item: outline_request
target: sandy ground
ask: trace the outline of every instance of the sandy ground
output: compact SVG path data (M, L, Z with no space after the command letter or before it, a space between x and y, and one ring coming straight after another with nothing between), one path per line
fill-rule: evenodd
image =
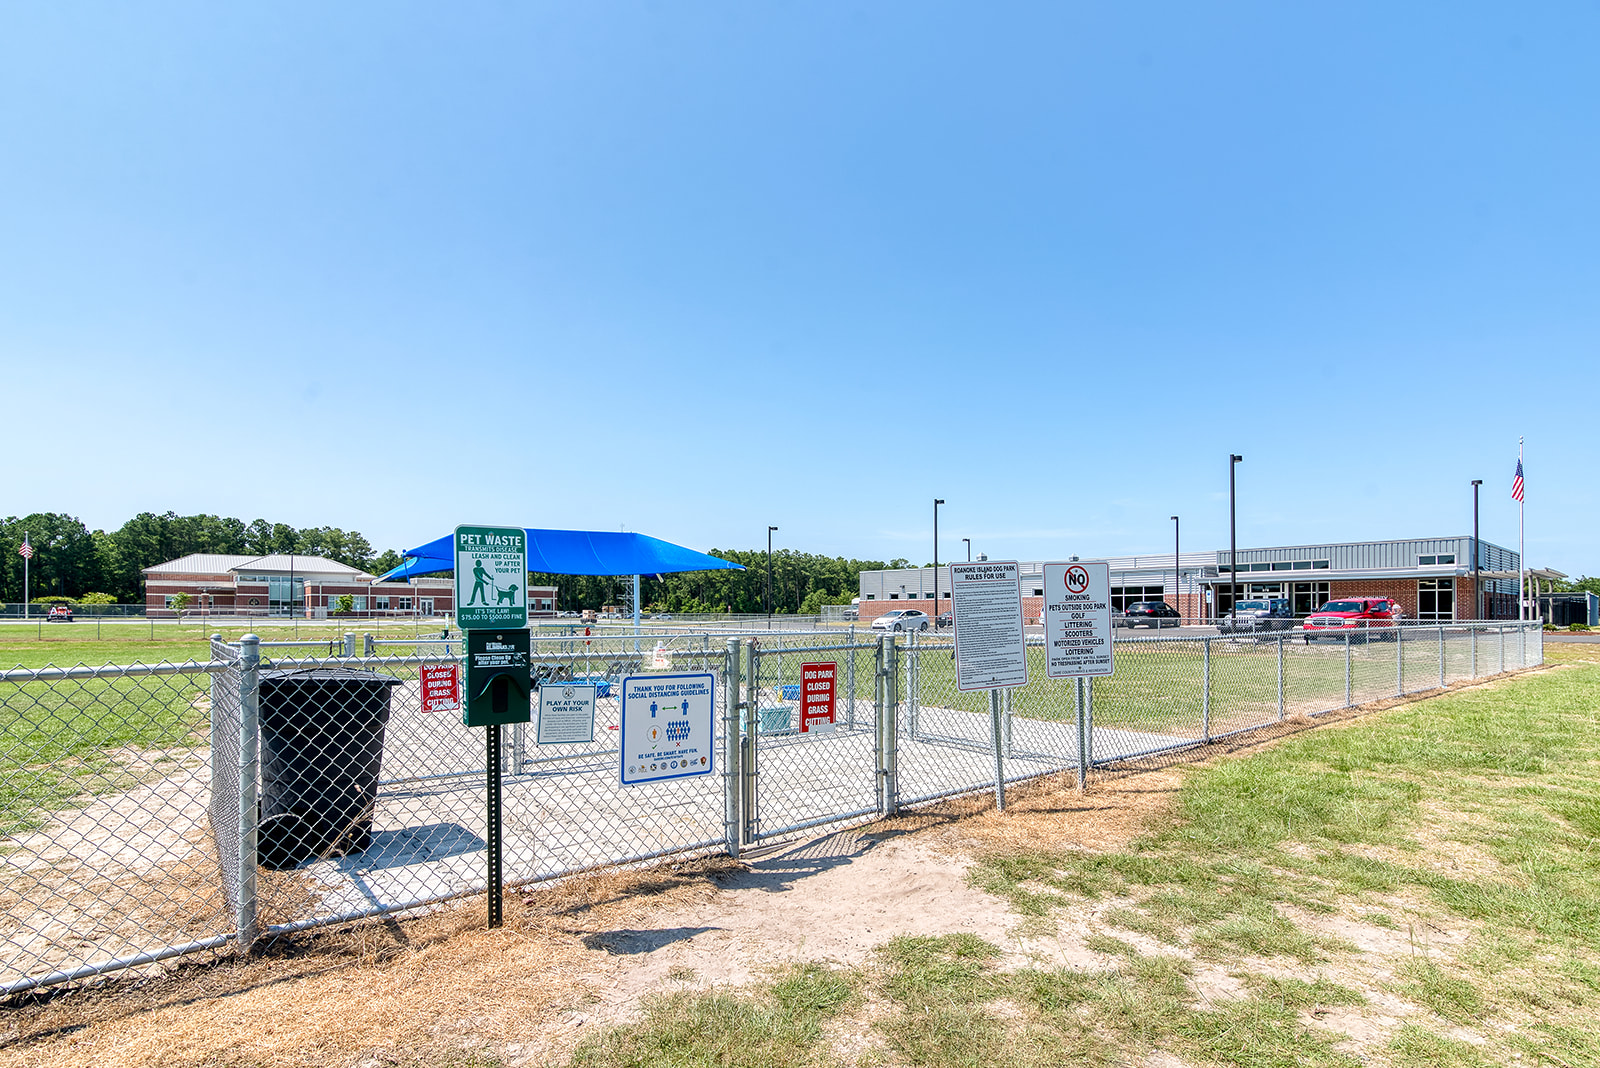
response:
M418 919L303 935L247 958L187 963L161 978L126 978L89 989L45 994L0 1014L0 1065L325 1065L355 1068L442 1063L477 1053L512 1065L558 1063L596 1029L635 1017L647 993L740 985L789 960L865 963L874 947L895 935L970 932L1005 948L1009 961L1101 968L1107 963L1084 945L1110 901L1063 910L1053 928L1026 923L999 900L970 887L965 878L973 854L991 848L1113 848L1163 819L1184 771L1173 767L1130 774L1104 773L1081 795L1069 780L1053 777L1010 792L1007 812L995 813L991 796L974 797L733 862L722 858L631 872L606 872L508 896L505 927L486 930L481 899ZM1356 917L1333 917L1337 933L1379 957L1397 934L1362 925ZM1261 745L1311 726L1304 720L1190 755L1193 759ZM1240 984L1224 972L1207 969L1196 977L1202 997L1228 997ZM1364 1040L1378 1023L1354 1016L1323 1022ZM1360 710L1322 717L1322 723L1356 718ZM1394 1004L1390 1024L1411 1010Z
M481 899L423 919L309 936L253 959L184 965L168 978L117 982L15 1008L0 1018L0 1064L53 1065L301 1064L371 1066L430 1061L446 1053L481 1052L514 1065L557 1061L594 1028L632 1018L648 992L741 985L790 960L864 963L874 946L896 935L967 931L1006 947L1015 958L1088 965L1094 961L1067 923L1057 935L1028 938L1004 903L966 885L970 851L982 840L1039 834L1027 828L1047 824L1050 838L1100 848L1131 838L1176 786L1176 771L1111 779L1083 796L1062 782L1014 792L1006 815L982 811L993 799L975 798L732 862L723 858L638 873L608 873L508 897L505 928L485 930Z

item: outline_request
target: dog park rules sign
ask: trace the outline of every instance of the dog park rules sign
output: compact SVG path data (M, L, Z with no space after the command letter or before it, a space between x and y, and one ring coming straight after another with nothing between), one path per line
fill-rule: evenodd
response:
M521 629L527 626L526 584L527 552L526 532L521 528L463 526L456 527L454 542L455 554L455 607L458 627L463 630L497 628L502 629Z

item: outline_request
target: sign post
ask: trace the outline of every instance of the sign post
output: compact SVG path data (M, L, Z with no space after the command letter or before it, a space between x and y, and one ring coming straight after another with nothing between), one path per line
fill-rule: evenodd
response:
M463 632L466 692L460 702L465 726L486 726L486 827L488 927L500 927L503 921L503 884L502 725L531 722L530 640L527 629L526 584L527 551L526 532L521 528L462 526L455 529L455 606L458 626Z
M1111 607L1108 562L1047 562L1043 566L1045 589L1044 604L1047 678L1077 678L1078 788L1083 790L1092 760L1092 677L1112 675L1114 671L1114 651L1111 628Z
M1027 684L1026 639L1022 612L1019 562L1013 561L982 561L951 564L952 615L955 628L955 651L958 689L962 691L988 690L995 761L995 791L998 811L1005 810L1002 736L1001 689Z

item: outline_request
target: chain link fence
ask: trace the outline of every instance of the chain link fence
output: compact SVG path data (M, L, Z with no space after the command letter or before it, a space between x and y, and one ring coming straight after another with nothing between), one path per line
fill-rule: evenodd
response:
M1115 675L1090 681L1045 679L1042 641L1030 644L1030 684L1007 692L959 692L949 635L791 632L744 635L676 630L647 635L555 634L532 638L532 674L542 686L596 686L593 740L540 746L535 725L502 727L503 871L507 885L530 884L604 866L758 847L827 825L865 821L906 807L1035 777L1154 757L1283 720L1535 665L1544 659L1538 624L1454 623L1310 642L1297 632L1231 636L1157 633L1117 636ZM459 638L337 640L212 642L206 662L0 671L0 994L267 942L299 929L418 910L486 891L486 734L453 712L424 706L420 678L426 668L460 663ZM647 672L711 673L716 681L715 774L644 785L621 785L620 698L623 679ZM835 684L832 731L800 730L806 665L829 666Z

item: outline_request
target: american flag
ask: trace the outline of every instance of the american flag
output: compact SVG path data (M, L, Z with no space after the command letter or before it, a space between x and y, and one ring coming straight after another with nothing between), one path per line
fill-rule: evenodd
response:
M1519 457L1512 485L1511 496L1515 501L1522 502L1524 499L1524 480L1522 462Z
M26 559L30 559L34 554L32 547L25 539L18 551L21 556Z

